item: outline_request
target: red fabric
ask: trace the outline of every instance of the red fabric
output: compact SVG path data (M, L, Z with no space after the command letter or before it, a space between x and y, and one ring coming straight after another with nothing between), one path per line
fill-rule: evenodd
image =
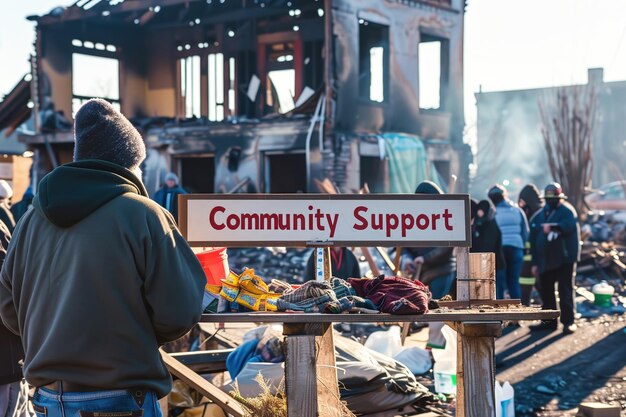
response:
M382 275L374 279L354 279L352 278L348 280L356 292L358 296L369 299L376 304L381 312L386 313L402 315L415 314L423 314L428 312L428 305L431 295L427 287L422 283L418 281L411 281L407 279L399 277L385 277Z

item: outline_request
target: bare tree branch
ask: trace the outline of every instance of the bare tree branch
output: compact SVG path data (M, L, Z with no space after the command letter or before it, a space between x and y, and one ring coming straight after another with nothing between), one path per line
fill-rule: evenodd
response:
M538 104L542 123L541 130L550 170L554 180L561 183L571 202L581 214L585 211L584 199L585 189L591 185L593 164L592 155L592 143L597 113L597 98L595 88L591 87L558 88L555 95L540 99Z

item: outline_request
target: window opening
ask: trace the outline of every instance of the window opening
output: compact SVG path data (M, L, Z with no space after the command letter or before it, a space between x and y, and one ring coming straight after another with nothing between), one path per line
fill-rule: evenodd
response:
M419 100L419 107L422 109L439 109L443 108L442 100L444 89L447 83L447 40L433 37L422 34L418 48Z
M197 117L201 117L201 99L200 76L200 56L190 56L179 59L180 77L180 89L182 102L184 106L184 110L183 113L186 118Z
M359 93L360 97L378 103L386 101L388 97L389 59L389 30L388 26L383 25L370 22L363 19L359 19Z
M296 74L294 62L294 57L295 53L294 42L285 42L267 45L268 51L268 69L266 83L267 88L266 95L266 105L275 113L285 113L291 111L295 106L295 98Z
M208 96L209 100L208 107L209 115L209 120L214 121L223 121L225 116L224 105L224 57L222 53L208 54Z
M115 108L120 110L119 79L119 61L114 58L95 56L77 53L72 53L72 95L73 93L72 106L73 114L88 100L95 97L102 98L112 103Z

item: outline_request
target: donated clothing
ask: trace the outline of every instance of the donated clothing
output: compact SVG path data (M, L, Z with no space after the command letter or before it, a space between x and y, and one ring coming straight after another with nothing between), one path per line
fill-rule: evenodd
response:
M576 211L568 202L563 202L555 208L551 208L548 204L531 219L531 233L530 238L531 244L532 264L538 266L540 273L557 269L565 264L578 262L580 255L580 231ZM551 224L552 233L546 234L542 231L545 223Z
M504 200L497 205L495 217L502 235L502 246L512 246L520 249L524 249L525 242L528 238L529 231L529 227L524 214L522 210L514 205L511 201Z
M331 248L331 268L332 272L331 275L345 280L349 278L358 278L362 276L358 262L354 254L348 248L342 248L338 254ZM305 278L305 280L311 280L315 279L314 270L314 265L316 258L316 250L313 250L311 255L307 263Z
M428 312L428 305L431 297L430 292L425 285L418 281L413 281L398 277L386 277L382 275L374 279L350 279L349 282L359 296L368 299L374 303L381 312L393 314L423 314Z
M178 195L187 193L183 188L178 185L172 188L164 186L160 189L154 194L153 199L160 205L171 213L176 221L178 222Z
M171 377L159 354L158 346L181 337L199 320L206 277L197 259L179 232L171 215L149 199L141 181L128 170L118 165L100 160L83 160L58 167L41 181L33 206L20 221L12 238L0 277L0 317L15 335L21 332L25 353L24 375L31 385L39 387L58 381L92 387L96 390L121 390L139 387L155 391L161 398L171 390Z
M260 362L261 360L260 356L257 356L256 352L259 341L258 339L252 339L242 344L227 356L226 363L226 367L232 380L234 380L248 362Z

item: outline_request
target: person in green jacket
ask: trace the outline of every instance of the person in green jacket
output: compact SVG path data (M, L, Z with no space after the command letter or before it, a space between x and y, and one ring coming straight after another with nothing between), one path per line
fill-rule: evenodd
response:
M35 412L48 417L79 417L83 415L118 415L160 417L158 398L167 395L171 388L171 377L159 354L159 346L183 336L199 321L206 278L199 262L178 229L172 215L150 199L142 182L139 167L146 153L142 138L129 121L106 101L97 99L86 102L76 114L74 129L75 141L74 162L58 167L41 180L31 209L24 215L14 232L0 276L0 316L8 329L22 337L25 352L24 377L36 389L32 401Z

